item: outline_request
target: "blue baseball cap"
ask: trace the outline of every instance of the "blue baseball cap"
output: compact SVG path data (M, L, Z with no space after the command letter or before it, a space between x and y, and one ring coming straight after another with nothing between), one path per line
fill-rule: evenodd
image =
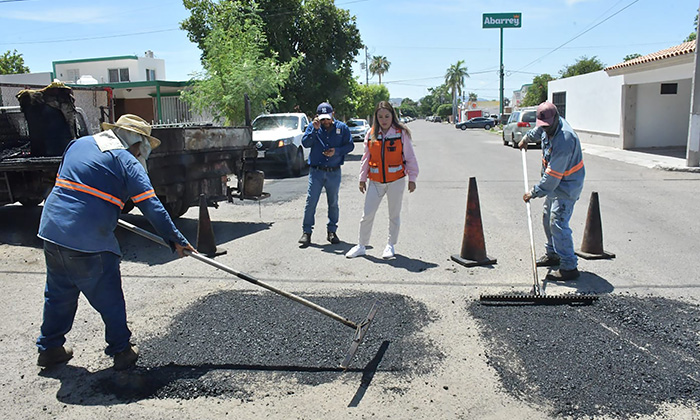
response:
M332 119L333 108L332 107L329 103L325 102L322 103L317 106L317 115L320 120L327 119Z

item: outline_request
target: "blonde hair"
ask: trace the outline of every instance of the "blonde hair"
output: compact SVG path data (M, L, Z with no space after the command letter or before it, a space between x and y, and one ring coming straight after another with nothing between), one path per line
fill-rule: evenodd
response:
M373 117L373 121L371 131L370 140L376 140L380 130L380 126L377 121L377 114L379 110L384 109L388 110L392 116L392 126L398 129L406 131L410 136L410 131L406 125L400 122L398 118L395 110L391 103L387 101L381 101L376 105Z

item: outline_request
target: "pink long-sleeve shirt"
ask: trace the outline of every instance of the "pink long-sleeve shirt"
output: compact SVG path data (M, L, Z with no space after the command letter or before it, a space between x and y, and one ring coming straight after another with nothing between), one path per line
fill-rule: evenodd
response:
M401 135L404 159L405 161L405 171L410 182L415 182L419 173L419 169L410 134L406 130L402 130ZM370 153L368 144L372 129L367 132L364 142L364 152L361 161L361 165L359 175L359 182L366 182L368 178ZM384 137L395 135L397 131L393 125L387 133L383 133Z

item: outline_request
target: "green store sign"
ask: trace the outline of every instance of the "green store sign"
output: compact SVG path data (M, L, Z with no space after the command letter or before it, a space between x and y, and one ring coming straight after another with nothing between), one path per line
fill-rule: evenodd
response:
M483 14L483 23L482 28L521 28L521 21L522 13L490 13L488 14Z

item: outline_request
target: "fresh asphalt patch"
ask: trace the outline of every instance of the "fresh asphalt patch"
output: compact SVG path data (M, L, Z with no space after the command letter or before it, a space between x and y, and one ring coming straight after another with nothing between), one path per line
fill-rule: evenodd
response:
M625 418L636 415L653 415L663 403L700 403L700 307L683 302L656 297L640 297L632 295L609 295L588 306L487 305L480 302L469 302L466 309L477 321L481 335L486 343L486 355L489 363L497 372L506 391L528 402L553 407L553 415L586 418L604 415Z
M150 337L138 343L141 355L134 369L114 375L99 375L92 390L120 401L154 398L188 399L207 396L234 398L246 401L277 392L294 393L297 386L313 386L337 380L357 381L360 389L353 400L359 399L376 372L390 372L397 375L419 375L427 372L444 358L443 353L419 333L436 316L421 303L403 295L358 293L341 296L307 295L303 297L355 322L363 322L376 298L383 303L346 373L339 366L349 348L355 333L354 329L291 300L266 292L225 291L204 297L174 317L170 326L157 336Z

